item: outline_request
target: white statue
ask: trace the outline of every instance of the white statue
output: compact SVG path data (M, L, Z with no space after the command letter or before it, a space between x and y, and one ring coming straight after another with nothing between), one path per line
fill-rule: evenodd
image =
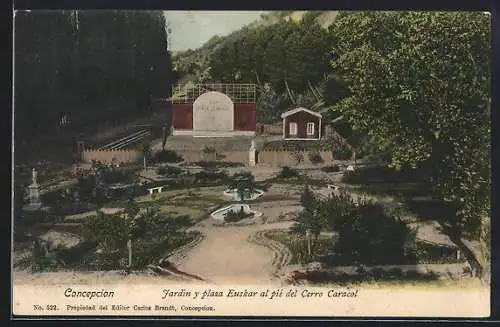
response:
M249 150L249 164L251 167L255 166L256 162L256 145L254 140L252 140L250 149Z
M355 171L355 166L351 165L348 165L346 169L346 171Z
M32 171L32 184L35 185L37 184L37 172L35 168L33 168Z
M251 141L251 145L250 149L251 151L256 149L256 145L255 140L253 140Z

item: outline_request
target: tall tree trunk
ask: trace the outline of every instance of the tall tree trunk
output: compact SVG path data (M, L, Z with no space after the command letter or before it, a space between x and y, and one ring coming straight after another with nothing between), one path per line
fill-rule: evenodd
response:
M133 239L129 238L127 243L128 255L128 271L131 271L132 267L132 240Z
M459 249L464 256L471 267L471 271L472 277L476 277L480 279L482 278L484 268L479 261L474 253L463 241L459 231L457 227L452 227L441 223L442 231L448 236L452 242L456 244Z

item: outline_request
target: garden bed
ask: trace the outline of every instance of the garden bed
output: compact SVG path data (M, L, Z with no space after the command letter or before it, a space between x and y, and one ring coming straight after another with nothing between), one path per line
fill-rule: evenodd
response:
M309 256L307 252L308 250L307 240L305 236L286 231L281 231L277 230L267 232L265 236L279 242L288 247L292 254L291 264L306 264L314 261L318 261L328 266L333 266L353 264L354 263L341 260L331 250L335 241L335 237L327 237L321 234L317 247L314 251L315 255ZM390 263L395 265L414 264L457 264L466 262L464 257L457 259L456 253L456 249L453 247L425 242L417 241L414 251L410 252L407 257L408 261Z
M47 257L43 258L45 260L38 260L34 271L54 271L70 269L76 271L88 271L101 270L105 271L118 270L123 270L127 268L128 258L127 248L124 246L113 251L102 252L98 250L100 248L97 243L90 241L85 241L74 246L67 248L59 246L51 249ZM188 244L199 237L199 232L178 233L175 237L164 237L158 236L145 241L141 240L133 242L133 269L144 269L150 264L156 264L176 249ZM29 255L19 261L18 268L25 269L30 267L33 261Z
M317 260L319 256L312 254L311 257L308 253L308 242L306 237L286 231L278 230L273 230L265 232L265 237L278 242L287 247L291 251L292 256L290 264L305 264ZM328 252L332 244L332 238L319 237L315 252L320 255Z

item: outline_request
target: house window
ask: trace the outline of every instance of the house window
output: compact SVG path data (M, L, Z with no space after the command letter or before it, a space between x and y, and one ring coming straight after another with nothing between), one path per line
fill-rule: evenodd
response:
M297 123L293 122L292 121L289 125L289 133L290 135L294 135L294 136L298 134L298 132Z
M315 126L314 122L308 122L307 125L307 135L309 136L313 136L315 133Z

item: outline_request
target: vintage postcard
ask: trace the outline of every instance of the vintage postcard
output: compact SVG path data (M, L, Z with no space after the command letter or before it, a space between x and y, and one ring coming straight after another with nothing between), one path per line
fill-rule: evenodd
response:
M488 12L376 11L280 11L22 10L14 11L14 84L12 260L12 312L14 316L145 316L393 317L477 318L490 316L490 194L491 18Z

